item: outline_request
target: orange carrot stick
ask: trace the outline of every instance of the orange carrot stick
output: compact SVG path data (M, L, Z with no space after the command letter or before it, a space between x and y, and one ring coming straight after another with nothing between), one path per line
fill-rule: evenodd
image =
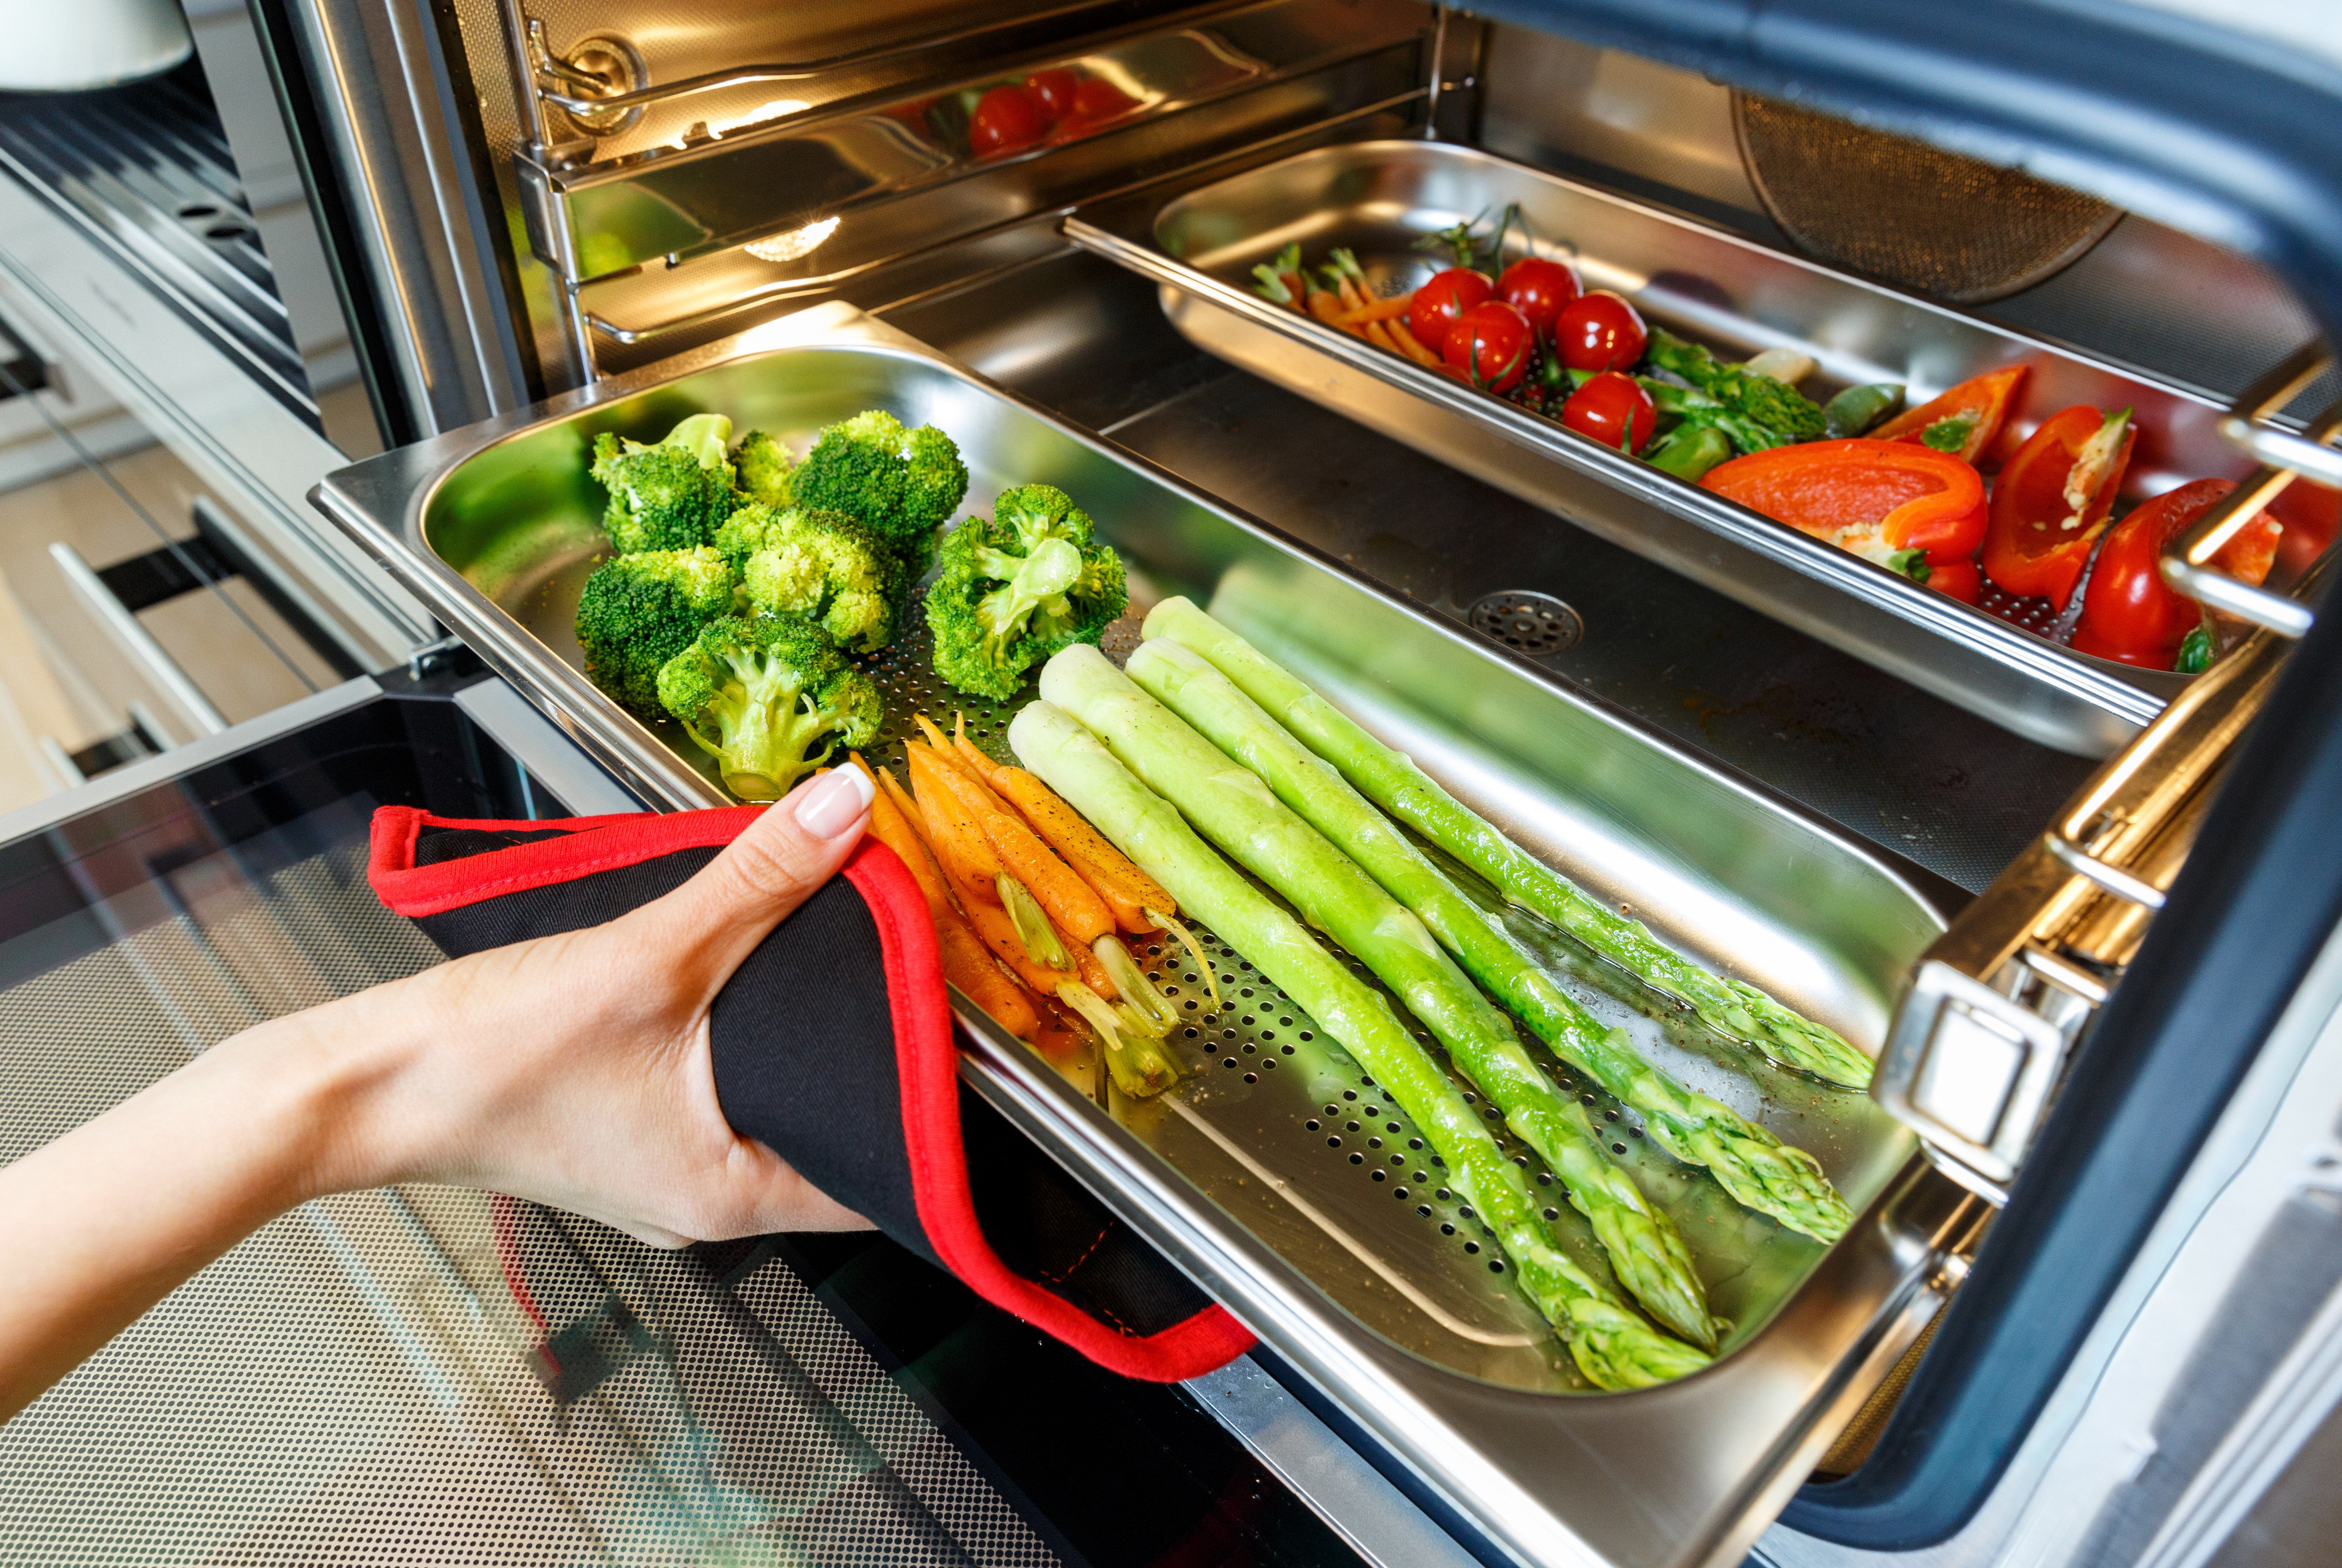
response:
M944 976L1014 1035L1029 1041L1036 1038L1040 1018L1024 987L1002 971L985 944L954 905L942 874L918 829L896 803L899 788L887 774L882 779L871 809L870 833L901 859L921 889L936 930ZM853 764L869 775L872 771L858 754L849 754Z
M1025 947L1012 918L1002 906L962 899L961 911L986 946L1005 963L1022 983L1043 995L1054 994L1056 987L1075 976L1051 969L1032 957Z
M916 799L926 824L930 845L964 899L971 904L999 904L999 894L994 885L1003 868L977 824L948 784L958 770L942 764L932 751L922 745L906 744Z
M1004 868L1026 885L1064 935L1083 949L1115 930L1114 919L1102 899L1069 865L1058 859L1021 818L1011 813L978 781L947 760L949 753L933 753L932 774L968 814Z
M1335 325L1346 325L1371 321L1386 322L1394 317L1406 315L1412 308L1413 295L1411 294L1371 300L1361 306L1346 309L1332 319Z
M1356 335L1364 336L1363 325L1338 322L1335 319L1346 312L1340 296L1331 291L1320 288L1310 294L1307 302L1309 313L1317 319Z
M975 745L966 736L965 712L956 714L956 725L951 744L954 751L966 766L997 794L999 788L998 776L1006 768Z
M1031 1043L1040 1033L1040 1016L1024 987L1006 974L978 936L953 912L936 924L942 968L946 978L1011 1034Z
M922 836L886 786L894 783L890 774L882 783L858 754L849 754L850 761L879 787L871 807L870 833L901 859L917 883L938 929L953 912L943 876Z
M1416 338L1404 319L1390 319L1382 324L1384 330L1403 353L1419 364L1430 368L1439 368L1444 364L1440 355Z
M1001 769L1002 793L1041 836L1056 849L1106 902L1121 929L1134 934L1154 929L1143 912L1149 909L1176 914L1176 906L1167 893L1126 858L1036 776L1020 769Z

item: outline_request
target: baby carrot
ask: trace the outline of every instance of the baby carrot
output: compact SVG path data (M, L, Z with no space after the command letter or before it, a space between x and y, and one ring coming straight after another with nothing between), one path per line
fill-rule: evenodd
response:
M944 753L932 754L931 769L942 790L949 791L981 834L1003 867L1026 885L1064 935L1083 950L1115 929L1114 920L1104 902L1082 877L1052 852L1020 817L1007 811L981 783L964 771Z
M1025 946L1010 914L1000 905L962 898L961 910L985 945L1006 964L1022 983L1043 995L1054 994L1056 987L1067 980L1068 974L1053 970L1032 956Z
M1394 317L1406 315L1412 308L1414 295L1410 294L1371 300L1360 306L1344 310L1334 321L1335 325L1346 325L1368 321L1386 322Z
M1003 972L983 943L953 904L943 876L918 829L897 804L899 790L889 774L882 777L871 810L870 832L905 864L925 897L936 934L942 967L946 979L1014 1035L1032 1041L1039 1030L1040 1018L1024 987ZM868 775L873 772L858 754L849 754L852 764Z
M1120 929L1135 934L1154 929L1144 912L1150 909L1168 914L1176 910L1168 894L1111 844L1036 776L1021 769L1003 768L999 773L1001 792L1042 837L1062 854L1108 904Z
M931 751L922 745L906 744L916 799L926 821L930 844L966 903L997 905L999 896L994 886L1004 867L986 842L983 831L950 787L949 781L959 770L940 762Z
M1022 986L1005 973L976 934L952 912L936 923L944 976L1012 1035L1031 1043L1040 1033L1040 1016Z
M1440 368L1444 362L1439 355L1415 336L1404 318L1396 318L1382 323L1384 330L1403 353L1418 363L1431 368Z
M859 754L849 754L850 761L879 787L871 807L870 833L901 859L919 886L939 931L946 916L953 914L942 874L917 828L914 826L886 786L893 783L891 775L880 782Z

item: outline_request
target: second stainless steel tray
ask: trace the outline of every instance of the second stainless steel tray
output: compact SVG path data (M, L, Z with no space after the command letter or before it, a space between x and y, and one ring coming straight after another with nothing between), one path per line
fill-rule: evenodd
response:
M1263 300L1247 287L1250 267L1293 241L1315 262L1335 245L1353 246L1376 280L1405 288L1430 269L1416 240L1517 202L1543 249L1571 255L1587 285L1626 294L1651 321L1740 356L1779 345L1803 349L1821 366L1811 389L1885 381L1906 383L1914 404L1984 370L2020 363L2032 368L2021 414L2030 424L2072 404L2135 407L2140 434L2124 491L2136 499L2199 477L2239 477L2249 465L2217 437L2215 402L1468 146L1421 141L1376 141L1317 149L1207 185L1167 203L1137 195L1066 221L1067 237L1161 285L1163 309L1176 328L1201 347L1551 511L2032 739L2081 755L2107 755L2129 740L2186 679L2088 657L1892 574L1340 331Z
M1556 1341L1488 1264L1482 1233L1409 1157L1412 1130L1353 1063L1229 949L1213 949L1226 1006L1175 1037L1189 1076L1156 1101L1096 1105L1086 1060L1046 1061L964 1007L969 1081L1430 1482L1524 1559L1664 1565L1734 1560L1930 1313L1934 1252L1958 1200L1865 1096L1832 1093L1737 1056L1617 984L1553 934L1526 929L1580 996L1688 1080L1817 1153L1864 1217L1830 1250L1736 1209L1704 1177L1645 1149L1631 1115L1602 1101L1632 1171L1686 1232L1733 1332L1716 1365L1676 1385L1633 1394L1588 1394ZM567 632L578 582L602 545L586 453L601 430L651 437L687 412L717 411L801 446L818 426L873 404L952 432L971 465L973 506L1010 483L1044 479L1073 493L1129 563L1138 600L1179 591L1207 604L1546 857L1691 949L1875 1044L1906 966L1942 927L1936 911L1888 865L1850 842L1443 623L1405 608L1116 449L1066 428L900 335L840 305L815 310L511 417L384 455L328 478L316 499L495 665L650 798L686 807L722 798L700 769L585 681ZM942 716L965 704L978 739L996 746L1006 710L969 704L935 681L916 634L876 661L897 737L916 709ZM1187 999L1199 989L1176 951L1149 955Z

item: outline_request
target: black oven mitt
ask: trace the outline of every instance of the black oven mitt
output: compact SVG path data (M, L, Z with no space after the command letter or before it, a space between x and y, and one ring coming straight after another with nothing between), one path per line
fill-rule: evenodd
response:
M730 978L712 1008L713 1071L722 1109L736 1131L769 1145L816 1187L961 1280L981 1296L1119 1373L1156 1381L1180 1381L1216 1368L1251 1346L1252 1335L957 1080L954 1025L931 923L919 887L889 849L866 839L836 876L776 927ZM712 860L764 807L522 822L457 821L398 805L378 810L372 823L369 883L390 910L412 919L450 957L605 922L674 890Z

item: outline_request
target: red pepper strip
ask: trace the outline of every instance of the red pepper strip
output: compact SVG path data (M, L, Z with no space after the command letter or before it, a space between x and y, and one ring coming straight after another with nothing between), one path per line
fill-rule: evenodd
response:
M2047 597L2062 612L2088 559L2095 538L2105 527L2137 435L2127 409L2111 415L2086 405L2066 409L2045 422L2006 464L1996 484L1981 560L1986 574L2006 592L2023 597Z
M1926 564L1925 585L1964 604L1974 604L1978 602L1982 579L1978 565L1973 558L1964 557L1939 561L1931 556Z
M1973 554L1985 533L1987 513L1982 480L1973 466L1957 457L1923 446L1867 437L1777 447L1731 460L1707 472L1700 485L1799 530L1909 575L1922 560L1951 564Z
M2139 505L2113 528L2097 556L2084 596L2084 613L2071 643L2077 651L2140 667L2172 669L2181 641L2202 621L2203 608L2164 584L2157 564L2165 544L2236 488L2232 481L2215 479L2194 482ZM2265 580L2277 555L2283 525L2263 511L2222 546L2210 562L2217 570L2257 585Z
M1871 439L1908 442L1951 453L1972 464L1977 464L1997 436L2028 373L2027 366L2019 365L1987 373L1964 382L1919 407L1905 412L1868 433ZM1945 445L1955 434L1960 438L1956 444Z

